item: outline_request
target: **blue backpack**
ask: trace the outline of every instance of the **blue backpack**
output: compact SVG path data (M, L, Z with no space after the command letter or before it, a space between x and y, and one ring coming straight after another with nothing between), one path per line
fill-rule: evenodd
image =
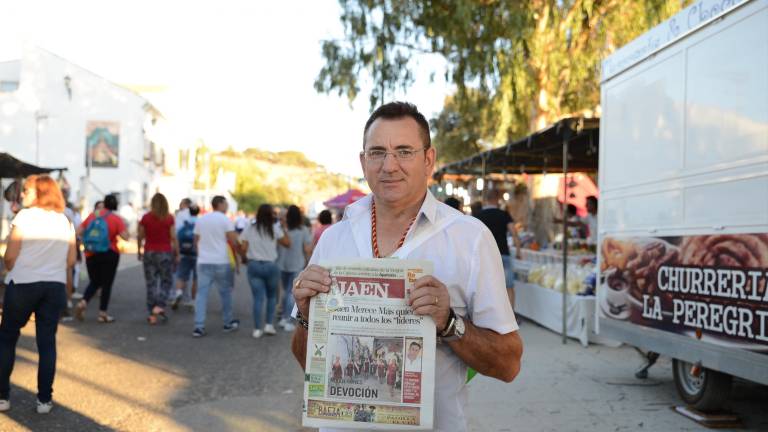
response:
M194 229L195 223L185 219L181 228L178 229L177 234L177 238L179 245L179 250L181 255L192 256L196 256Z
M97 215L87 226L83 233L83 243L86 251L94 253L102 253L110 250L109 228L105 217L111 212L108 212L103 215Z

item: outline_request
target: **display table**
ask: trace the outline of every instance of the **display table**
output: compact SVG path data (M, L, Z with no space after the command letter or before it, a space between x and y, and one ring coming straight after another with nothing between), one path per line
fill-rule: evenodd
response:
M515 281L515 313L531 320L557 333L562 333L562 293L557 291L521 281ZM617 346L621 344L611 340L601 337L595 333L595 296L589 296L567 295L567 335L580 341L585 348L590 342L604 345Z

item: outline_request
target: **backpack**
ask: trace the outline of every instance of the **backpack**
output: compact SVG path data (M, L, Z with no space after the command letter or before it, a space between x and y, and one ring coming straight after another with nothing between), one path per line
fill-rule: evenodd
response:
M181 228L178 229L177 234L177 238L179 245L179 250L181 255L192 256L196 256L194 229L195 223L185 220Z
M94 253L102 253L110 250L109 228L106 219L109 212L102 215L96 215L83 232L83 243L86 251Z

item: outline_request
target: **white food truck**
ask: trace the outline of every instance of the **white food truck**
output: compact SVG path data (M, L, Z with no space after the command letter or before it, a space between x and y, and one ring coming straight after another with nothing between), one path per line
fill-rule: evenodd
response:
M705 412L717 408L728 396L733 376L768 385L768 140L768 0L700 0L607 57L602 63L599 183L601 194L599 217L599 332L603 335L672 358L676 387L686 403Z

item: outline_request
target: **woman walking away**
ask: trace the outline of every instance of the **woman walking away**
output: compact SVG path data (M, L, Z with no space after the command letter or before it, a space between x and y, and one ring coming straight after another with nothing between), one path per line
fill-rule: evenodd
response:
M279 269L275 262L277 258L277 243L284 246L290 246L290 240L280 225L276 223L272 206L268 204L262 204L258 209L255 222L247 227L240 235L241 247L240 253L247 258L247 275L253 296L253 313L254 325L253 338L259 338L265 333L269 335L277 334L273 324L275 316L275 310L279 277ZM266 310L266 320L262 319L265 294L267 299ZM267 324L261 329L265 320Z
M281 277L283 288L282 317L278 324L287 331L291 332L295 330L291 316L294 305L294 301L292 292L294 280L298 273L306 267L307 259L311 254L313 243L312 236L309 229L303 225L303 217L300 209L296 205L292 205L287 209L286 218L287 234L290 239L290 247L279 246L278 251L278 266L281 271Z
M75 312L78 319L83 320L86 307L99 289L101 289L98 323L112 323L115 319L107 313L112 288L120 257L117 242L118 236L125 240L129 238L125 223L122 218L114 213L118 206L117 198L110 194L104 198L104 208L96 211L87 217L78 229L78 233L83 240L86 258L86 266L90 281L82 299L78 304Z
M315 247L324 231L330 227L333 223L332 215L329 210L324 210L319 213L317 218L320 225L315 229L313 236L313 247Z
M166 197L160 193L155 193L151 199L149 212L142 217L138 227L137 243L138 259L143 262L144 272L147 291L147 304L148 316L147 320L150 325L167 322L165 308L171 295L174 267L178 263L179 253L174 218L170 213Z
M38 377L37 412L43 414L50 412L53 406L52 400L53 384L56 366L56 334L60 315L67 303L65 288L67 273L74 267L76 260L75 229L64 214L64 200L56 182L47 175L29 177L24 184L22 195L24 208L13 219L4 260L5 267L9 270L5 281L7 285L4 297L2 320L0 324L0 411L10 410L10 376L14 366L16 345L22 328L27 324L31 314L35 313L36 340L39 354Z

